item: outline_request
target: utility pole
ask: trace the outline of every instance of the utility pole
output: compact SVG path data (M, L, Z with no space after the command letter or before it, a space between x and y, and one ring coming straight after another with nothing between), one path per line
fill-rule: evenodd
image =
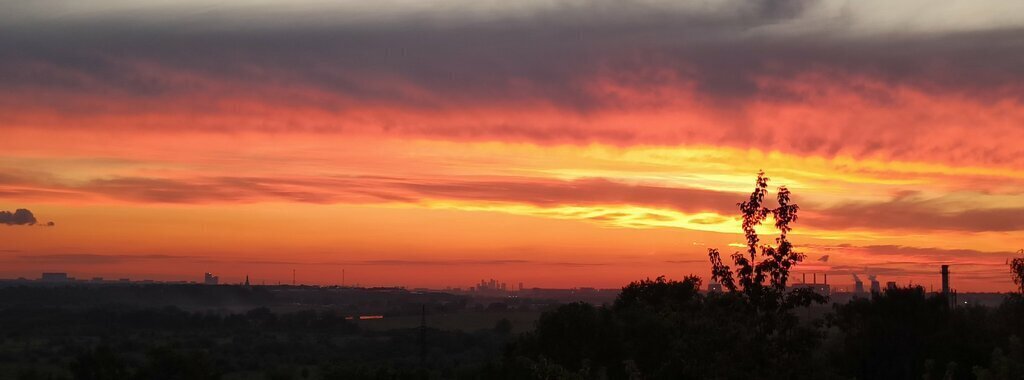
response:
M293 269L293 284L291 285L295 286L296 284L296 271L297 270Z

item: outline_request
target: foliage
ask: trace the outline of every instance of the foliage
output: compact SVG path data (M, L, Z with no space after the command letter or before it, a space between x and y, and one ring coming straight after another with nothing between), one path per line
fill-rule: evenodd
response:
M494 332L502 335L506 335L511 333L513 329L513 325L511 321L507 318L503 318L497 321L493 329Z
M720 252L713 248L708 251L712 267L712 279L720 283L723 287L731 292L739 292L748 299L758 312L779 312L816 303L825 303L825 298L806 288L800 288L787 291L787 284L790 270L805 258L804 254L795 251L787 236L792 229L791 224L797 220L799 206L791 202L791 192L784 186L779 187L777 194L778 208L769 208L764 205L769 179L762 170L755 181L755 187L748 200L738 204L743 219L742 228L746 239L747 249L745 253L737 252L732 255L735 269L723 263ZM768 216L773 216L775 228L779 230L779 235L775 240L776 246L762 244L756 228L766 220Z
M827 370L816 366L822 361L813 359L821 336L812 328L792 325L783 332L770 336L746 334L747 326L757 323L758 316L747 299L735 293L705 295L699 292L701 280L690 275L681 281L667 280L663 277L634 282L625 287L611 306L595 307L585 304L568 304L546 314L538 321L536 330L520 339L507 356L506 365L526 378L544 378L536 369L548 371L555 365L569 375L590 378L709 379L720 378L808 378L826 376Z
M975 306L949 308L941 295L927 295L922 287L887 289L869 299L862 298L840 305L835 305L834 313L829 319L829 325L841 332L830 349L833 367L840 372L864 379L918 379L969 378L971 366L986 362L1000 336L995 322L1000 319L986 308Z
M85 380L106 380L129 379L125 362L120 358L107 346L100 346L93 350L89 350L79 355L70 366L70 370L76 379Z
M1018 286L1021 293L1024 294L1024 249L1017 250L1017 254L1023 256L1011 259L1009 262L1010 269L1014 283Z
M283 312L263 307L239 313L191 312L175 308L135 308L123 306L106 308L17 308L0 310L0 379L6 379L9 372L25 379L213 379L255 378L276 379L350 379L355 378L420 379L423 371L430 372L428 378L458 378L464 373L475 374L500 356L502 346L513 337L508 333L485 329L473 332L426 330L427 361L425 369L419 358L419 328L408 328L379 331L362 330L360 326L329 310L303 310Z
M989 367L975 366L972 372L978 380L1014 380L1024 378L1024 349L1020 339L1015 336L1011 336L1009 340L1009 352L1005 353L1001 348L995 348L992 353Z
M205 351L193 350L182 351L166 346L151 349L147 354L148 359L143 367L139 369L136 378L141 379L164 380L184 379L207 380L213 380L220 379L221 375L212 359Z
M822 302L826 299L808 289L791 290L786 287L790 270L805 257L794 249L787 236L800 208L791 202L791 193L784 187L779 188L776 209L764 206L768 179L762 171L748 200L739 204L748 248L746 253L737 253L732 256L736 269L723 264L717 250L709 250L712 267L712 277L728 289L728 293L703 295L699 291L702 280L691 275L680 281L668 281L663 277L631 283L624 288L612 306L596 308L588 305L566 305L541 317L535 332L520 341L515 354L537 363L549 361L563 367L567 372L594 377L627 378L637 376L645 378L828 378L828 370L817 366L821 361L815 359L815 348L820 346L821 334L812 320L801 321L791 312L795 308ZM773 246L762 244L755 229L771 215L780 234Z
M783 186L778 189L777 196L778 207L770 208L765 205L768 180L763 171L758 173L754 189L747 200L738 204L742 217L742 227L747 245L746 252L737 252L732 255L734 268L724 264L718 249L709 249L709 257L712 267L712 279L720 283L731 296L739 298L746 309L745 325L736 327L743 339L764 348L751 352L756 358L780 356L788 358L800 355L804 347L795 347L791 341L796 336L802 336L806 346L814 346L818 340L815 331L806 324L801 326L792 309L826 301L826 297L816 293L810 288L800 288L786 289L791 269L806 257L795 250L788 237L798 216L799 205L792 203L790 190ZM763 244L756 230L771 215L775 226L779 233L774 246ZM764 367L760 363L755 367Z
M741 292L700 293L701 281L693 276L676 282L661 277L629 283L613 304L601 306L580 303L566 304L544 314L532 332L517 336L507 333L503 321L475 332L426 330L427 360L420 362L420 331L416 327L372 332L325 309L287 312L264 307L240 313L193 312L174 308L41 309L7 308L0 314L0 378L47 379L253 378L274 379L672 379L876 379L1019 379L1024 362L1018 337L1024 335L1024 295L1009 295L998 308L946 307L943 300L918 288L888 290L871 299L858 299L834 307L825 327L794 317L814 308L778 314L758 313ZM773 334L753 334L749 329L769 317L782 322Z

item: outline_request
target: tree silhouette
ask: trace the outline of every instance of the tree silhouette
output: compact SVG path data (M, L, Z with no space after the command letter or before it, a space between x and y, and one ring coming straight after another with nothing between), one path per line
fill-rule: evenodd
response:
M1016 257L1009 261L1010 268L1013 278L1014 283L1018 286L1021 293L1024 294L1024 249L1017 250L1017 254L1023 257Z
M791 202L791 192L784 186L779 187L777 193L778 208L769 208L764 205L769 178L761 170L755 183L755 187L748 200L738 204L743 217L742 227L747 243L747 253L736 252L732 256L735 269L723 263L720 252L713 248L709 249L709 257L712 267L712 279L719 282L723 287L731 292L743 294L758 311L784 311L800 306L806 306L814 302L822 303L826 299L809 288L794 289L787 292L786 287L791 269L804 259L805 255L794 250L792 243L788 239L788 234L792 229L791 224L797 220L798 205ZM762 224L769 215L775 220L774 226L779 230L779 235L775 240L775 246L761 244L761 240L756 231L756 227Z

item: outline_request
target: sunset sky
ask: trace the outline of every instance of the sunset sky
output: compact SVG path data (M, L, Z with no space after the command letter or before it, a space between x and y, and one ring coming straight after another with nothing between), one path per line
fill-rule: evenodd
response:
M801 208L791 239L808 257L797 273L829 273L830 282L844 287L855 273L888 281L938 286L939 264L952 264L953 287L961 291L1006 291L1014 288L1005 261L1024 245L1024 1L602 1L235 1L216 4L196 1L38 0L6 2L0 6L0 211L30 210L39 221L34 225L0 223L0 278L38 278L43 271L64 271L73 276L167 280L201 280L203 272L219 273L224 281L291 282L292 270L306 284L339 284L343 268L349 285L422 287L469 286L486 277L531 287L615 287L646 277L708 276L707 248L734 251L743 242L736 203L748 197L759 169L771 177L770 190L786 184Z

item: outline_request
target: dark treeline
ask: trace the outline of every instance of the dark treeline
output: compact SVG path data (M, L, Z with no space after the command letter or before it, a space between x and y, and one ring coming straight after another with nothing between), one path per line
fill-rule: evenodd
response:
M506 321L490 329L472 332L444 331L435 329L401 328L378 332L360 328L360 321L349 320L333 311L274 312L265 307L236 314L184 311L175 307L153 308L125 308L74 309L58 308L7 310L0 314L0 377L21 379L226 379L237 378L282 379L417 378L426 373L435 378L466 377L465 373L478 373L483 366L499 357L503 346L511 337Z
M262 307L284 308L295 307L305 308L318 307L327 307L349 313L367 313L388 314L419 313L419 306L424 303L439 308L458 309L466 307L469 297L436 292L426 293L416 293L394 288L349 288L302 286L210 286L191 284L86 284L41 286L13 283L0 287L0 310L21 307L57 306L67 308L105 307L111 305L125 305L156 308L170 306L188 310L207 310L242 311Z
M748 379L1024 379L1024 354L1019 336L1024 336L1024 297L1009 294L1000 307L950 307L941 294L926 294L922 288L901 288L829 307L797 308L772 316L759 311L740 293L701 293L698 278L670 282L661 278L629 284L612 305L599 306L583 303L566 304L541 315L532 331L512 335L508 321L500 321L494 328L468 332L412 328L372 331L332 310L281 312L262 307L241 313L191 312L172 307L12 308L0 313L0 377L25 379L415 379Z
M741 295L732 293L699 294L695 278L677 282L660 279L630 284L612 306L596 307L586 304L568 304L541 317L534 332L522 336L511 348L505 361L513 375L505 378L731 379L1024 379L1024 357L1020 337L1024 336L1024 297L1010 294L997 309L978 306L950 307L941 294L927 295L921 287L890 289L883 293L837 305L820 317L798 322L799 309L786 313L791 322L776 323L776 329L757 331L764 320Z

